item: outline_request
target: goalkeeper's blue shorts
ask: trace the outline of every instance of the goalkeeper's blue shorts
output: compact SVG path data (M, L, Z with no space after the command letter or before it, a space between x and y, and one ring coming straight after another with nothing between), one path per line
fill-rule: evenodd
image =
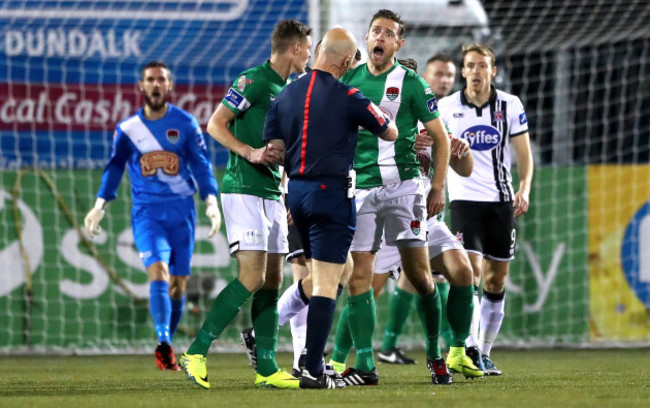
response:
M164 262L170 266L170 274L177 276L188 276L191 271L191 259L194 247L194 242L196 219L196 211L193 196L180 198L161 203L138 204L133 206L131 219L135 245L146 268L156 262Z

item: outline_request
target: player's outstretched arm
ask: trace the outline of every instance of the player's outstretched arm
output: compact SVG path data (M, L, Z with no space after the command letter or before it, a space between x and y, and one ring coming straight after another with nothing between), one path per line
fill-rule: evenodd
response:
M98 197L93 207L87 214L84 220L84 224L87 231L91 237L98 235L101 233L100 223L105 213L104 207L106 203L106 200L100 197Z
M473 168L473 158L469 144L466 140L457 138L451 138L450 141L451 148L450 157L450 165L457 174L463 177L468 177L471 175Z
M529 197L533 174L533 167L534 167L528 132L527 132L511 139L516 153L517 161L517 167L520 181L518 190L515 196L513 204L515 208L514 216L517 217L527 212L529 207Z

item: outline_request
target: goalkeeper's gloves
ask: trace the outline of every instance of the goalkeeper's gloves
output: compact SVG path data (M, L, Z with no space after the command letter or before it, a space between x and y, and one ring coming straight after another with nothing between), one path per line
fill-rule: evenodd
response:
M105 203L106 203L105 199L98 197L93 208L89 211L84 220L84 224L86 229L90 235L92 237L101 233L101 228L99 224L103 217L105 213L104 208Z
M206 216L210 219L211 225L211 229L209 233L208 237L212 237L219 231L221 223L221 216L216 197L211 194L206 197L205 202L207 207L206 210Z

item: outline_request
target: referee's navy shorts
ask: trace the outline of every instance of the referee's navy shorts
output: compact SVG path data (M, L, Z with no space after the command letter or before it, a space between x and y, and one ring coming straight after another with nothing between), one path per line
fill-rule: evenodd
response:
M347 198L346 178L318 179L302 179L290 178L289 183L289 206L294 222L298 228L303 244L306 259L314 259L327 262L341 264L346 262L347 256L356 228L356 209L354 199Z

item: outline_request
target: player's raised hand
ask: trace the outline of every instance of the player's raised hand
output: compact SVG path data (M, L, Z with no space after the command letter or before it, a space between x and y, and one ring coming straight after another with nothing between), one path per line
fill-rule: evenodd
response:
M529 192L525 190L519 190L516 194L513 203L514 208L515 206L514 217L517 217L527 212L529 207Z
M210 220L211 224L211 228L208 237L211 238L219 231L221 223L221 215L218 206L216 197L211 194L207 196L205 201L206 205L206 215Z
M456 138L450 138L450 157L455 155L459 158L465 157L469 154L470 150L470 146L468 142L464 139Z
M94 207L89 211L84 220L84 224L86 229L91 237L98 235L101 233L100 223L105 213L104 208L105 200L102 198L97 198Z

